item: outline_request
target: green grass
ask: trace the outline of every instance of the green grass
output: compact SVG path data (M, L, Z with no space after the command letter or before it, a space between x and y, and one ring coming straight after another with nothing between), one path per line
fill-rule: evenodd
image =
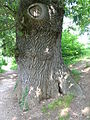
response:
M46 107L45 104L42 109L42 112L45 113L46 113L50 110L56 110L54 109L61 107L65 107L63 108L69 107L74 97L74 96L70 94L71 95L66 95L63 97L58 98L58 99L53 102L49 103Z
M78 83L80 79L81 72L77 70L73 69L72 71L71 69L71 73L75 81Z

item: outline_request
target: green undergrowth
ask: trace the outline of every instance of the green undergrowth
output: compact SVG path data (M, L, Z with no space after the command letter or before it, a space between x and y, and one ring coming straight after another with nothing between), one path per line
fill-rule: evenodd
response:
M29 106L26 98L28 96L29 88L27 87L25 87L25 89L22 94L22 97L19 102L20 108L24 111L28 111L29 110Z
M65 108L69 107L74 97L74 95L68 94L70 95L66 95L64 96L59 98L53 102L49 103L46 107L45 104L42 109L42 112L45 113L47 113L50 109L51 111L56 109L57 108Z
M75 81L78 83L80 79L81 72L75 69L73 69L72 68L71 73Z
M9 69L13 70L17 70L17 66L15 58L12 58L12 61L11 68Z
M86 49L84 50L82 55L76 56L72 57L74 56L69 56L63 57L64 61L64 62L68 67L70 64L74 64L78 63L78 62L83 60L84 59L90 59L90 48L88 49Z

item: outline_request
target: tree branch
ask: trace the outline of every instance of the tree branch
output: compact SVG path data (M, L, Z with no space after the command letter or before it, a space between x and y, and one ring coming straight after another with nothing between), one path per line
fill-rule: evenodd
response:
M17 13L7 5L3 5L3 6L15 14Z
M2 7L6 8L13 13L16 14L16 11L15 11L10 7L6 4L3 4L1 1L0 3L0 7Z

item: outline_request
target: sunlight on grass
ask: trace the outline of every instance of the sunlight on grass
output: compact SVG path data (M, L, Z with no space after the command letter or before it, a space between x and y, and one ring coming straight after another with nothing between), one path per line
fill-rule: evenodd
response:
M44 113L46 113L50 110L56 110L54 109L61 107L59 108L64 108L62 107L66 108L69 107L74 97L74 96L70 94L71 95L66 95L63 97L59 98L53 102L49 103L46 107L45 104L42 109L43 114Z

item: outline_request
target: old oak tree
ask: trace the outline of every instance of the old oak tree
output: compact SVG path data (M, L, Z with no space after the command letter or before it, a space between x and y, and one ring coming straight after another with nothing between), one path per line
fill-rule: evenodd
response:
M41 101L44 99L54 98L58 97L59 94L66 94L71 93L75 95L77 95L81 94L81 89L75 82L71 77L69 69L65 66L62 58L61 47L62 26L63 22L64 12L64 0L20 0L20 2L17 13L16 14L16 50L15 54L17 65L18 63L18 84L16 92L17 92L17 96L19 100L22 107L28 106L31 108L35 105L36 105Z

